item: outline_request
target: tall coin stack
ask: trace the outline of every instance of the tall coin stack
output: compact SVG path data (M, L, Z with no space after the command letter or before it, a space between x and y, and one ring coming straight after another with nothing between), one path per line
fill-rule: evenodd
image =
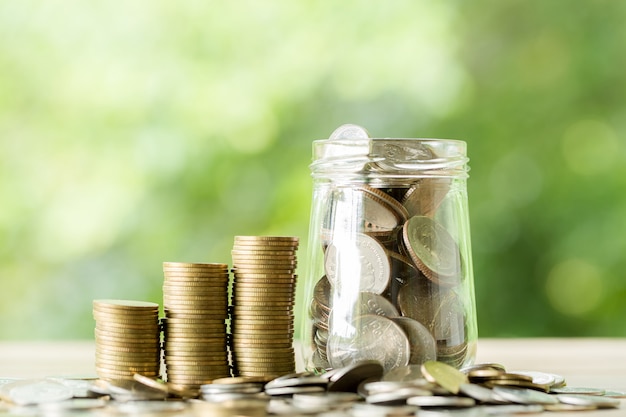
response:
M236 236L232 253L234 279L232 288L231 345L234 372L240 376L260 376L271 377L295 372L295 357L293 345L294 319L293 307L295 298L297 257L296 253L299 242L298 237L254 236Z
M93 316L96 322L95 332L96 350L96 371L100 379L109 380L132 380L135 373L158 378L160 367L160 331L158 319L159 304L149 302L122 300L93 300Z
M228 265L217 263L191 263L163 262L164 275L163 296L165 318L164 323L164 357L168 382L187 388L196 389L214 379L230 376L227 345L226 320L228 316L228 290L229 276Z

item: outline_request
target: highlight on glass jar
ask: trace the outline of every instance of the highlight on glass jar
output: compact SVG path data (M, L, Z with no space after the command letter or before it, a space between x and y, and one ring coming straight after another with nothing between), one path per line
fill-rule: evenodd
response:
M468 171L465 142L456 140L369 138L366 130L356 125L340 126L328 139L314 141L312 170L313 186L308 252L309 265L305 278L305 301L307 310L301 326L305 363L307 370L333 369L368 360L378 360L387 372L408 365L419 365L430 360L437 360L459 368L474 363L477 333L466 183Z

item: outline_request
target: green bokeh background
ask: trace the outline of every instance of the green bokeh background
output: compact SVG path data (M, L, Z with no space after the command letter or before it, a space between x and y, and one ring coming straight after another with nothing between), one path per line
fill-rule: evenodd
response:
M293 235L301 237L300 271L305 271L311 190L309 171L312 141L328 136L338 125L349 122L365 126L373 136L453 138L467 140L471 169L469 192L479 332L481 337L538 336L626 336L626 47L626 2L605 0L495 1L223 1L53 1L0 1L0 339L92 339L91 301L95 298L127 298L161 302L162 261L228 262L234 235Z

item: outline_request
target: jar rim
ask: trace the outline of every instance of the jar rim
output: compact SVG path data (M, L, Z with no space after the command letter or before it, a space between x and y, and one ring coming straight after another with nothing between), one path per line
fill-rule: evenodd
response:
M355 139L329 139L317 140L313 142L313 161L310 166L313 176L324 175L344 175L348 173L377 177L396 176L404 177L425 176L466 177L469 170L467 164L469 159L466 155L466 141L451 139L415 138L357 138Z

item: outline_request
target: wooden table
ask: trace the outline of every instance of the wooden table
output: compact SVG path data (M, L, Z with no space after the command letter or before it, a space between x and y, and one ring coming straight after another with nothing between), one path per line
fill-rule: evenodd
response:
M478 343L477 362L496 362L505 365L508 370L535 370L556 373L564 376L569 386L598 387L626 392L626 339L590 339L576 338L574 339L481 339ZM50 376L72 376L86 377L95 375L94 360L94 341L65 341L61 342L0 342L0 377L31 378ZM551 414L566 417L570 416L583 417L607 417L626 416L626 400L622 400L621 409Z

